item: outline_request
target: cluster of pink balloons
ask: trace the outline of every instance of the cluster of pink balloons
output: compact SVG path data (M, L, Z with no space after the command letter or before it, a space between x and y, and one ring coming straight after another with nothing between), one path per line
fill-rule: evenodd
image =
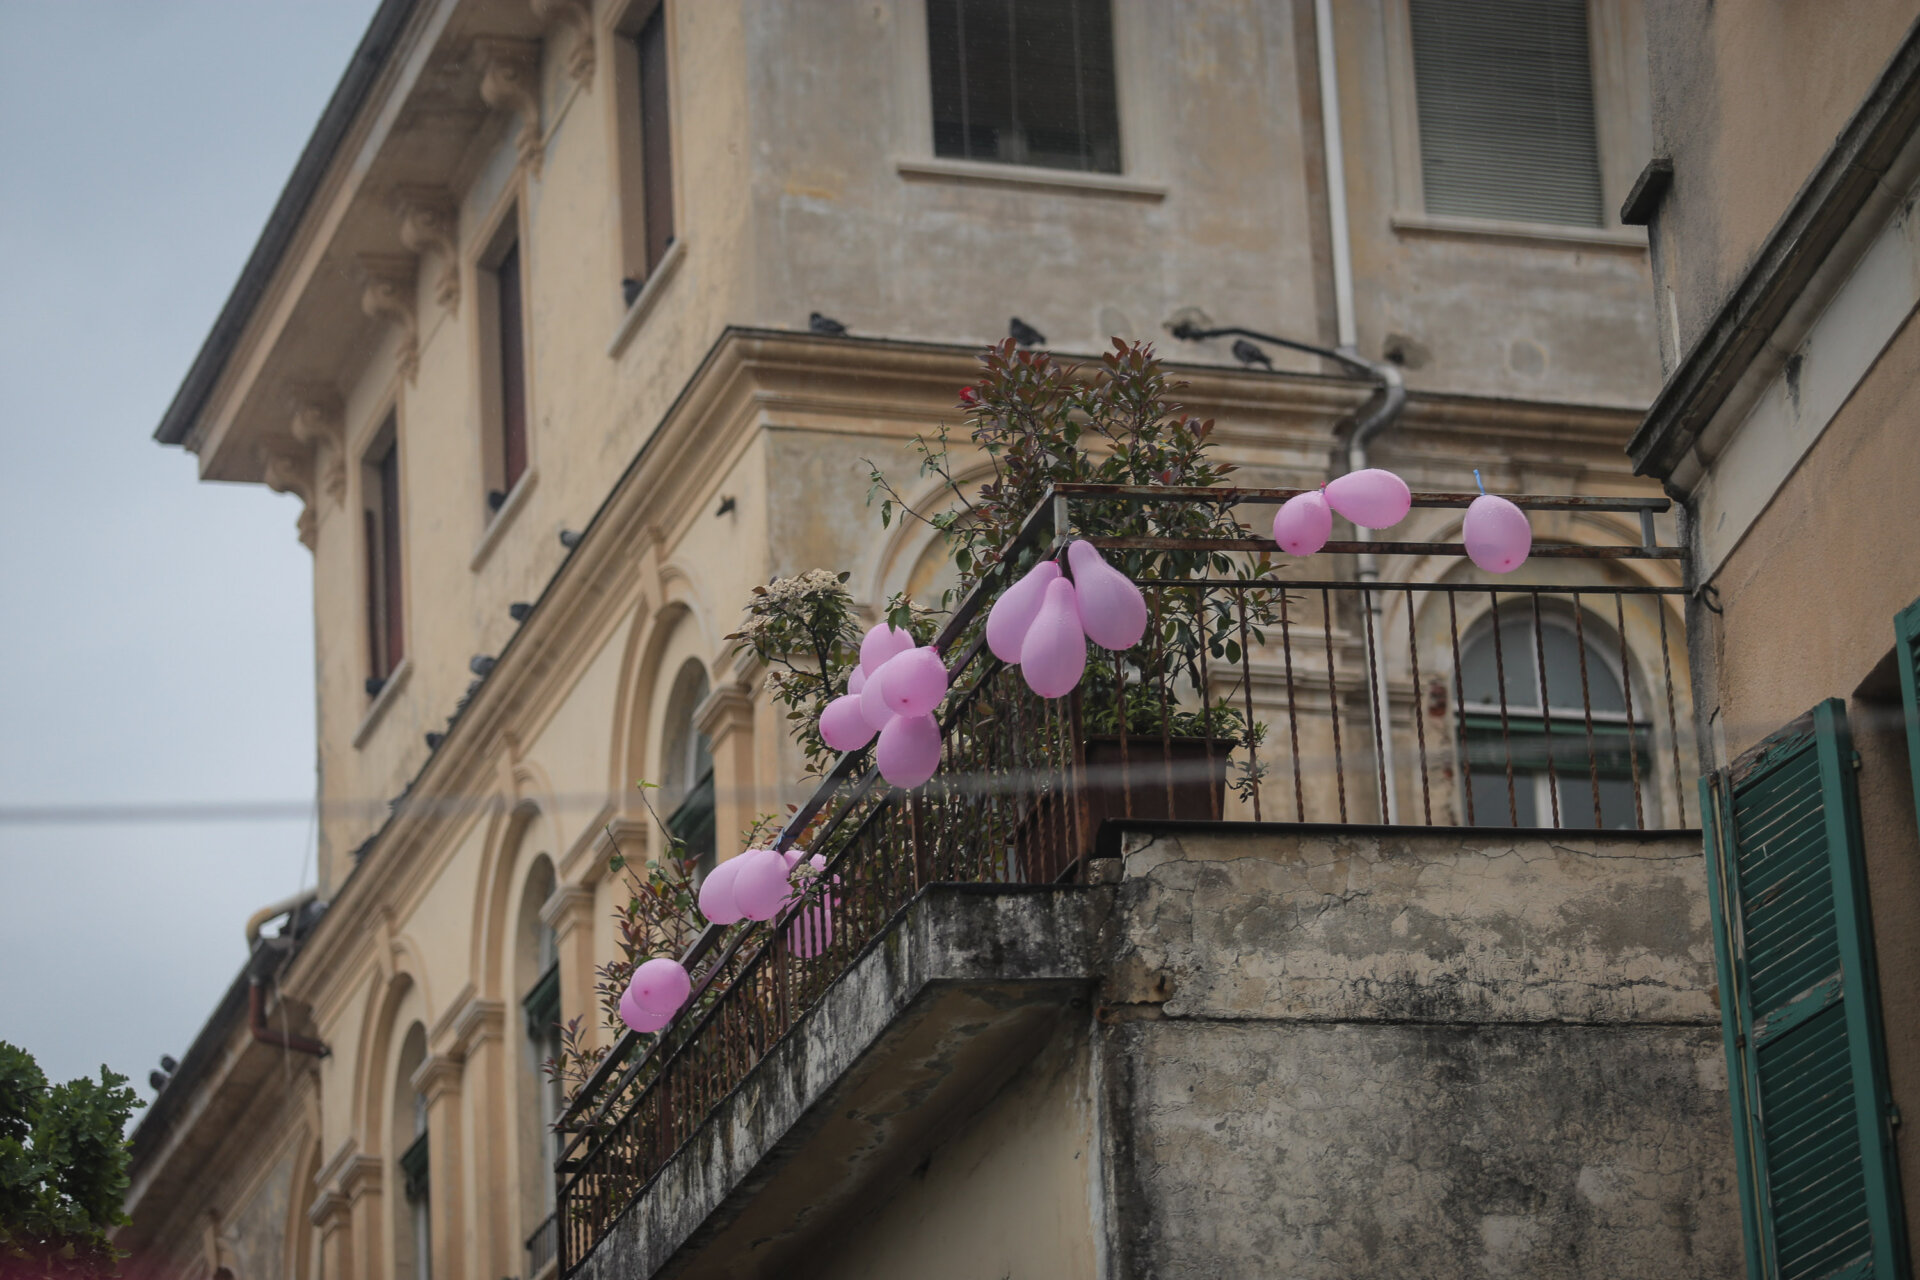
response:
M690 997L692 988L690 975L678 961L668 957L654 957L637 966L619 1003L619 1013L626 1025L636 1032L647 1033L660 1031L670 1023Z
M939 653L931 646L916 646L910 633L884 622L867 631L861 645L859 665L849 680L849 693L831 702L819 718L822 740L833 750L844 752L862 748L878 734L876 764L889 784L908 789L925 784L938 769L941 746L940 729L933 713L948 691L948 674Z
M1336 478L1320 488L1297 494L1283 505L1274 520L1273 537L1282 550L1299 557L1318 553L1330 538L1334 513L1362 527L1385 530L1405 518L1411 508L1411 492L1401 477L1382 469L1362 469ZM1525 515L1513 502L1483 492L1468 509L1463 534L1469 557L1481 568L1498 573L1511 572L1526 560L1531 548L1531 529Z
M1108 564L1092 543L1077 539L1066 550L1072 579L1064 577L1056 560L1042 561L1002 594L990 611L986 627L987 645L1000 660L1019 666L1025 683L1040 697L1062 697L1076 687L1085 671L1087 640L1113 651L1124 651L1139 643L1148 625L1148 609L1142 593L1132 581Z

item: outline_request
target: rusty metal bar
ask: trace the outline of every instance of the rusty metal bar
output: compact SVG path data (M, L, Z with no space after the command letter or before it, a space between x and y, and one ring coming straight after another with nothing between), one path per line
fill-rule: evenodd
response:
M1636 829L1646 829L1638 764L1638 739L1633 712L1633 672L1628 653L1623 598L1616 593L1615 598L1617 636L1620 648L1621 675L1624 693L1629 739L1629 758L1635 807Z
M1386 755L1391 735L1391 726L1381 723L1390 717L1391 710L1382 663L1377 659L1370 593L1364 586L1359 593L1359 609L1363 620L1370 706L1374 744L1376 749L1375 760L1380 800L1380 822L1391 823L1393 810L1388 792Z
M1228 490L1198 486L1112 485L1061 481L1052 486L1052 493L1075 498L1102 498L1128 501L1195 502L1224 507L1245 504L1272 505L1316 489L1239 487ZM1540 495L1512 495L1507 499L1524 510L1638 511L1663 512L1671 510L1671 500L1663 497ZM1419 491L1412 493L1412 505L1417 508L1466 508L1481 495L1477 492Z
M1680 760L1674 689L1666 624L1666 612L1663 605L1656 603L1656 613L1658 618L1661 655L1665 680L1666 701L1669 719L1669 733L1675 782L1675 796L1679 811L1679 824L1685 826L1685 789Z
M1347 798L1344 782L1344 767L1341 744L1340 721L1334 656L1331 637L1332 615L1329 592L1323 589L1321 593L1323 608L1323 635L1327 667L1328 691L1334 746L1336 787L1339 801L1340 822L1348 822Z
M1511 745L1507 690L1504 675L1503 641L1502 632L1504 628L1495 591L1490 591L1492 625L1496 662L1496 682L1498 687L1503 747L1509 805L1510 825L1518 828L1512 749Z
M1549 795L1553 827L1557 828L1561 825L1557 778L1551 738L1552 725L1546 666L1544 655L1544 634L1540 606L1539 593L1536 589L1531 596L1537 666L1537 683L1547 769Z
M1465 722L1465 704L1455 597L1449 592L1446 596L1448 610L1455 691L1454 705L1456 725L1456 756L1459 761L1460 781L1464 794L1468 826L1477 825L1474 808L1471 765ZM1495 625L1497 630L1498 620L1496 616Z
M1594 827L1596 831L1604 829L1597 757L1595 747L1589 678L1584 636L1583 615L1579 594L1572 595L1581 683L1582 705L1588 754L1594 817Z
M1250 788L1255 822L1262 821L1261 792L1257 736L1255 730L1254 710L1247 623L1245 588L1236 595L1239 628L1240 658Z
M1220 538L1111 537L1086 538L1093 546L1106 550L1272 551L1275 545L1270 537ZM1530 551L1530 559L1679 560L1685 557L1685 549L1626 545L1535 544ZM1345 555L1364 554L1465 556L1464 543L1374 541L1370 542L1329 541L1315 555Z
M1288 594L1283 591L1280 595L1280 620L1282 631L1282 646L1287 694L1287 708L1291 750L1291 764L1296 804L1296 822L1306 822L1299 750L1299 735L1288 609Z
M1433 825L1424 725L1425 712L1420 674L1414 599L1412 589L1405 592L1407 612L1409 650L1413 697L1412 717L1416 730L1423 813L1426 825Z

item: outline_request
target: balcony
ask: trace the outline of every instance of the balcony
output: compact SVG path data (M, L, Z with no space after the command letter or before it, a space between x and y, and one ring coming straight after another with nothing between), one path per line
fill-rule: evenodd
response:
M1148 550L1190 572L1136 576L1153 617L1142 645L1095 668L1070 697L1042 700L986 649L975 624L1002 584L991 579L957 608L937 643L950 660L941 770L910 794L887 786L863 751L844 756L786 828L828 862L815 890L766 926L707 929L686 953L695 996L661 1036L623 1038L563 1116L557 1216L560 1273L571 1276L723 1104L936 885L1051 886L1107 882L1129 831L1290 824L1302 831L1513 827L1512 840L1543 829L1656 834L1684 827L1684 638L1667 599L1683 591L1625 571L1624 563L1678 559L1653 536L1665 499L1548 497L1514 499L1532 518L1590 530L1639 524L1634 543L1551 542L1539 536L1522 571L1496 580L1471 566L1457 542L1332 542L1309 565L1382 561L1408 568L1401 580L1314 577L1262 564L1261 514L1294 491L1061 486L1031 514L1013 548L1060 554L1090 508L1196 502L1245 513L1246 536L1187 541L1121 536L1089 538L1113 559ZM1442 528L1473 494L1415 494L1416 525Z

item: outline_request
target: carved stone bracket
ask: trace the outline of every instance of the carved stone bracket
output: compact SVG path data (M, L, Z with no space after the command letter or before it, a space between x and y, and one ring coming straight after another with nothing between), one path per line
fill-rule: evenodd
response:
M584 88L591 88L595 58L593 24L589 6L581 0L530 0L530 6L535 16L548 25L562 25L570 29L573 35L573 42L569 49L566 64L567 74Z
M291 434L297 443L308 450L318 488L336 504L344 502L346 490L342 401L335 387L322 383L291 385L289 392L292 403Z
M400 328L399 362L401 370L411 383L418 371L418 324L415 301L417 260L411 255L361 254L358 262L366 278L361 307L369 317L389 319Z
M435 299L443 307L457 314L460 291L460 271L456 244L457 208L451 195L444 187L405 185L395 189L394 202L400 221L400 239L409 251L422 258L431 252L441 255L441 268L434 282Z
M293 493L302 500L303 507L296 526L299 539L310 551L316 547L317 516L315 508L314 461L311 451L277 440L262 446L261 458L263 479L270 489L283 493Z
M477 37L473 44L481 66L480 94L484 102L492 109L519 113L521 122L517 143L520 163L538 172L543 147L539 85L540 75L539 42L505 37Z

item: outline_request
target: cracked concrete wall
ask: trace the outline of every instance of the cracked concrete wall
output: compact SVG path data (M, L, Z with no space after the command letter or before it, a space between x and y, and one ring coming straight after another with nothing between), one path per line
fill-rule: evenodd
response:
M1734 1276L1742 1269L1717 1012L1709 991L1711 956L1698 843L1687 837L1540 836L1328 828L1275 835L1191 831L1134 835L1125 842L1112 963L1102 989L1117 1275L1165 1277Z

